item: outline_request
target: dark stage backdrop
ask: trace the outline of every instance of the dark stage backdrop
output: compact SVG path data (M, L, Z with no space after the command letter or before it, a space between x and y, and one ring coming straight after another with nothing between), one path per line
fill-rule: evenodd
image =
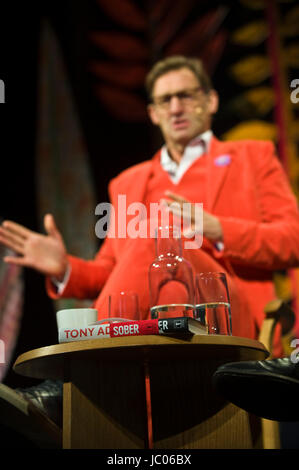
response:
M5 7L2 15L0 77L5 84L5 103L0 105L1 133L1 217L15 220L34 230L41 231L44 212L53 211L71 252L89 258L101 243L94 237L95 205L108 200L107 185L111 178L127 167L151 157L161 144L161 136L150 124L146 114L146 97L143 85L145 74L157 59L179 53L201 57L211 75L220 96L220 110L214 121L214 134L223 139L258 138L274 140L296 195L299 189L298 140L298 104L291 100L291 82L299 77L298 6L296 2L249 0L236 1L156 0L66 0L40 2L33 10L23 1ZM45 293L43 276L25 269L21 275L24 286L22 301L22 315L16 347L11 360L24 351L56 342L55 310L62 305L50 301ZM290 273L277 273L277 294L293 302L297 301L297 271ZM5 379L9 385L25 384L33 381L15 375L10 368Z

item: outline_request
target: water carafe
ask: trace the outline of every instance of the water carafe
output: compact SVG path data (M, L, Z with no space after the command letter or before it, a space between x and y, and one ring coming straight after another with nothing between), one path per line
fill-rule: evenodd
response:
M182 257L182 240L180 234L180 227L168 226L166 227L158 227L156 231L156 238L155 242L156 248L156 257L149 269L150 308L152 319L187 316L194 317L194 290L193 271L191 263Z

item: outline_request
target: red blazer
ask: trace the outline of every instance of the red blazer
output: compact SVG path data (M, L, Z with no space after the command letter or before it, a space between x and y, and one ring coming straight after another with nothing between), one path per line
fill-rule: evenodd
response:
M244 141L222 142L213 137L207 159L207 203L204 209L218 216L222 224L224 247L223 251L218 252L209 241L205 239L201 249L193 250L185 250L184 256L190 259L196 271L225 271L228 276L232 307L233 335L256 338L264 316L263 310L266 303L275 297L272 275L273 271L299 266L299 215L295 198L271 142L259 141ZM62 296L88 299L93 299L95 307L99 309L99 317L107 316L106 303L107 295L113 290L134 290L139 294L143 319L149 315L148 283L147 278L148 267L154 256L153 240L106 238L94 260L86 261L70 255L71 275ZM112 204L117 208L117 194L126 194L128 204L138 201L145 202L147 183L153 167L153 159L129 168L110 182L109 189ZM51 282L47 278L47 291L52 298L57 298L57 293Z

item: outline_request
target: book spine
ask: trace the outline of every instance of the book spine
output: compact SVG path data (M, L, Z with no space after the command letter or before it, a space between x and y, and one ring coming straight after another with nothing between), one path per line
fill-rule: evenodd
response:
M142 321L137 321L118 323L113 323L110 328L110 337L126 336L149 335L153 335L160 334L160 332L157 320L140 320Z
M59 343L66 342L80 341L84 340L104 338L110 338L109 325L91 325L79 328L78 327L74 328L60 328L58 334L58 339Z
M78 328L60 328L58 338L59 343L66 342L79 341L93 339L99 339L123 336L152 335L160 334L157 320L143 320L145 321L133 322L118 322L111 325L107 324L89 326Z
M164 334L167 333L171 334L172 333L186 333L190 332L189 326L188 323L188 317L179 317L175 318L167 318L158 320L158 324L160 332Z
M94 325L78 328L61 328L59 331L59 342L67 342L94 339L108 338L126 336L151 335L182 333L190 333L190 330L188 326L188 317L181 317L179 318L171 318L148 320L120 322L110 324Z

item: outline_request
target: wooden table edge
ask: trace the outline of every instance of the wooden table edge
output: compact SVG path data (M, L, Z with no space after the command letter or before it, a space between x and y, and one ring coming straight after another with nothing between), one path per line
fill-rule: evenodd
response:
M13 366L14 371L18 373L18 371L25 363L39 359L53 356L57 357L62 356L66 357L71 354L98 350L136 348L146 348L147 350L163 346L189 345L224 346L240 347L254 349L264 353L266 358L269 353L263 344L257 340L240 337L216 335L195 335L188 337L145 335L141 336L134 336L111 338L74 341L66 343L60 343L31 350L20 355L16 360Z

